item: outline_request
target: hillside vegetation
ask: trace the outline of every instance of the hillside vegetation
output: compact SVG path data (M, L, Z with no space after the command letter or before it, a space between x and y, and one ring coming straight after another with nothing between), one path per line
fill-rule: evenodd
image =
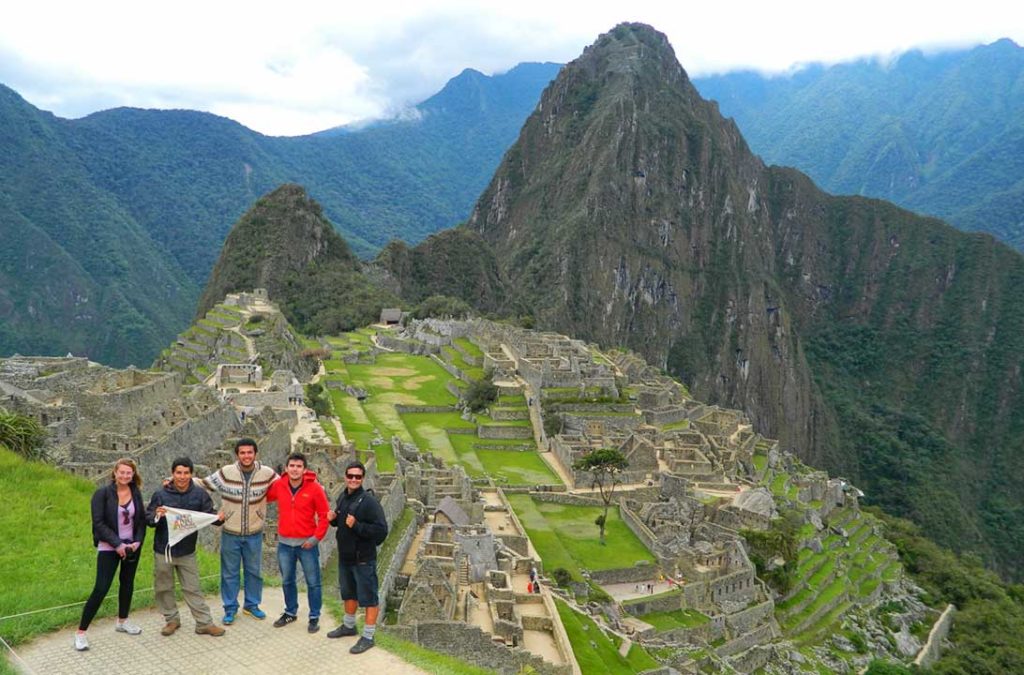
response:
M325 213L360 256L370 256L395 237L414 243L431 233L465 219L472 204L535 103L540 91L557 73L559 65L533 63L490 77L468 69L402 119L294 138L269 138L222 117L186 110L159 111L122 108L99 112L77 120L61 119L35 108L13 91L0 85L0 242L0 354L20 353L62 355L68 351L116 366L148 363L188 323L229 229L259 196L287 182L301 182L323 206Z
M908 52L893 62L867 61L805 68L792 75L767 77L747 71L693 80L704 97L718 101L724 116L733 117L753 150L771 164L793 166L807 173L820 187L834 194L856 194L889 200L908 209L940 217L962 230L988 232L1019 249L1024 249L1024 95L1024 49L1007 39L969 50L934 53Z

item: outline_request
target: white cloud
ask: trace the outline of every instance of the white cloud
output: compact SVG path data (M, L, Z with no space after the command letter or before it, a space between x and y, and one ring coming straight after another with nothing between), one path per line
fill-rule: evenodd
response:
M6 8L0 26L0 81L22 93L33 104L70 118L111 106L184 107L221 113L263 133L292 135L385 114L427 97L467 66L489 73L503 71L522 61L569 61L603 32L624 20L645 21L668 35L686 71L694 75L745 67L778 73L800 62L845 60L866 55L885 55L915 47L966 46L1005 37L1024 41L1024 8L1010 3L979 0L968 5L870 0L843 5L815 0L697 3L683 1L623 9L622 1L564 2L529 0L489 5L463 0L361 4L307 0L253 2L180 0L176 3L119 2L102 3L62 2L19 3Z

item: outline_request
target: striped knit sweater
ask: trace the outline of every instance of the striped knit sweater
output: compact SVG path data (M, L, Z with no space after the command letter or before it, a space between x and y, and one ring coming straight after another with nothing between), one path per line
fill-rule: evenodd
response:
M226 518L222 529L232 534L245 536L262 532L265 522L267 508L266 497L271 484L277 478L277 474L269 467L256 462L247 489L245 480L238 462L231 465L226 465L201 481L206 489L218 492L222 498L221 508Z

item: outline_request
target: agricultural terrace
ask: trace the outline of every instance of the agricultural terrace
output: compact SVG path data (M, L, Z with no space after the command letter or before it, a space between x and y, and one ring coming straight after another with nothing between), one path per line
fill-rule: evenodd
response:
M358 450L374 447L380 471L394 471L395 461L390 443L392 436L415 443L421 450L430 452L452 465L460 465L474 478L492 477L499 484L516 485L561 484L559 478L536 452L525 400L521 395L501 398L493 408L507 414L522 410L522 419L494 419L482 414L466 421L456 408L457 398L449 389L450 385L463 385L431 357L392 352L378 354L375 363L345 363L342 359L346 353L368 351L371 343L366 330L328 339L333 351L331 359L325 361L325 383L338 382L367 391L367 398L362 401L337 388L329 388L333 411L341 423L345 437L355 443ZM520 438L480 438L477 431L485 427L521 427ZM444 411L400 413L396 406L423 406L449 408ZM481 354L480 349L466 339L455 354L461 358L461 353ZM386 443L371 446L371 441L379 435ZM463 362L458 369L463 372L472 367Z
M582 569L599 570L633 567L639 560L655 564L657 560L621 519L617 508L609 508L606 530L608 545L601 545L597 535L598 530L595 520L602 512L602 507L573 505L536 501L528 494L507 494L508 499L549 573L559 567L565 568L579 581Z

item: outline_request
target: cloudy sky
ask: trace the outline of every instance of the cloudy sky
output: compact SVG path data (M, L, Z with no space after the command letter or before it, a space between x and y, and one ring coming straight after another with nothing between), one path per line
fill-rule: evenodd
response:
M667 34L684 68L693 76L744 68L781 73L807 62L837 62L871 55L884 59L913 47L931 50L973 46L1007 36L1024 45L1024 3L989 0L953 3L942 0L865 0L855 3L820 0L678 0L662 3L592 2L447 0L361 2L294 0L236 2L232 0L157 2L57 2L40 0L8 4L0 21L0 82L14 89L36 106L70 118L117 106L199 109L230 117L257 131L274 135L297 135L359 120L394 114L434 93L467 66L492 75L523 61L568 62L603 32L623 21L644 21Z

